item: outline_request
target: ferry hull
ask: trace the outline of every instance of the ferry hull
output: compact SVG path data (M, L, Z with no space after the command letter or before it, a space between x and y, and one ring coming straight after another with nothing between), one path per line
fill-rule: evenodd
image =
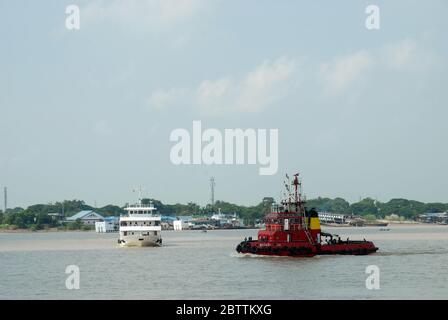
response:
M138 238L132 237L134 238L126 237L122 237L118 240L118 244L123 247L158 247L162 246L162 240L160 237L144 238Z
M134 241L135 242L121 243L120 242L120 246L123 247L160 247L161 245L162 244L156 243L155 243L148 241L142 241L138 242Z

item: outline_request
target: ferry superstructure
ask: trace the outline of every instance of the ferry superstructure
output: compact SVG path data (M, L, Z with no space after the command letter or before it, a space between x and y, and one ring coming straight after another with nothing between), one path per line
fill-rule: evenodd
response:
M156 209L151 203L148 205L142 204L141 198L138 203L134 205L128 205L125 209L128 215L120 217L119 228L119 237L118 242L120 246L162 246L161 227L161 216L153 213Z

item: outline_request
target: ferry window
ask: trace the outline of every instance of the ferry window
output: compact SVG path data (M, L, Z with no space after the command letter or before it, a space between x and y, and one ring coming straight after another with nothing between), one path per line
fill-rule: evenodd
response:
M157 235L157 233L158 232L154 231L154 235Z

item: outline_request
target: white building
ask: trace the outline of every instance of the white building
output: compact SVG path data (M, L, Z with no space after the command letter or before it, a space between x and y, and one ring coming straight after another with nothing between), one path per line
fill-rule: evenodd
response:
M69 222L74 222L78 220L78 219L82 222L87 225L94 225L96 221L97 222L104 221L104 217L100 215L92 210L85 210L79 212L73 216L67 218L66 221Z
M173 222L173 227L175 231L180 231L188 228L189 226L185 221L181 220L176 220L174 221Z
M118 232L119 227L118 218L114 217L109 217L104 219L104 221L99 221L95 222L95 229L97 233L101 233Z
M178 215L177 220L173 220L173 227L175 231L179 231L187 229L190 229L191 225L191 223L193 220L194 219L190 216L179 216Z

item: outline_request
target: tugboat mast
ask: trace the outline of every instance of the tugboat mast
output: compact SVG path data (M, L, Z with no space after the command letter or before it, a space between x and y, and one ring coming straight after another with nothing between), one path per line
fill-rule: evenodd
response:
M295 192L295 200L296 212L299 212L299 208L301 201L301 184L298 177L299 175L299 173L298 173L294 175L294 181L293 181Z

